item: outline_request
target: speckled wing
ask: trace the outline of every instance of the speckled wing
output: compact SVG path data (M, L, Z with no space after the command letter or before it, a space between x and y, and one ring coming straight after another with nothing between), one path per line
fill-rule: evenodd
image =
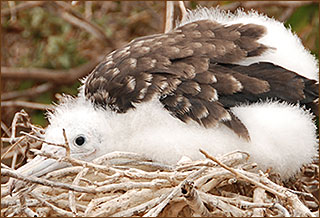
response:
M265 45L259 43L258 41L265 33L265 28L259 25L251 24L235 24L226 26L210 20L203 20L187 24L165 34L160 34L137 38L125 46L109 54L94 70L88 77L85 83L85 96L98 106L108 107L117 112L123 113L132 108L137 104L157 97L167 110L175 117L185 122L193 120L206 127L212 127L222 123L230 128L241 137L249 140L249 135L247 129L236 116L230 112L229 108L243 102L257 101L261 96L265 98L269 97L290 98L294 101L304 99L304 81L300 78L296 78L290 83L290 87L299 90L295 93L278 94L278 87L286 84L289 79L270 75L274 69L284 71L294 78L296 74L269 63L262 63L249 66L249 70L244 66L240 66L233 64L246 58L260 55L268 49ZM261 76L259 72L266 73L266 76ZM286 79L283 82L278 80Z

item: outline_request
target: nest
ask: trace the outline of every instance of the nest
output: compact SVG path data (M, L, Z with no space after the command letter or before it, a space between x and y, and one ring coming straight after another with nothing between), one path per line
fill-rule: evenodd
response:
M54 171L40 178L34 177L25 177L2 164L2 176L7 176L19 180L16 192L11 196L6 185L2 185L1 216L69 216L88 216L92 217L101 216L105 217L112 216L118 217L141 216L164 216L168 217L181 216L276 216L318 216L319 201L311 194L319 190L318 183L319 166L315 163L304 166L294 179L283 183L278 175L267 172L259 171L257 165L249 161L249 154L239 151L232 152L218 157L214 157L204 151L200 150L206 159L194 161L184 157L174 166L170 166L150 160L142 155L128 152L115 152L109 153L90 162L75 159L68 155L60 157L35 149L30 149L33 153L69 163L70 167ZM23 135L23 141L16 136L16 141L11 147L22 147L27 145L31 148L37 147L44 141L40 137L42 130L34 126L22 116L21 123L31 130ZM17 118L14 125L19 123Z

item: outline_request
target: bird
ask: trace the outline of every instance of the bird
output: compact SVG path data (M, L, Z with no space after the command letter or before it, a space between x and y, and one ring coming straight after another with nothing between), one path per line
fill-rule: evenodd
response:
M90 161L104 154L115 151L128 151L143 154L153 160L173 165L185 156L193 160L204 158L199 151L200 148L213 155L220 155L237 150L248 152L251 160L257 163L260 169L265 170L270 168L285 180L295 175L303 165L312 162L317 155L318 141L314 120L318 110L318 63L314 56L303 46L298 36L280 22L254 11L246 12L240 8L234 13L216 8L199 8L189 11L185 19L169 32L145 36L134 39L126 45L108 54L100 64L84 79L76 97L65 95L61 103L56 106L54 111L47 114L49 122L44 138L47 142L63 144L65 140L62 133L64 128L72 157L83 160ZM38 156L17 170L21 174L28 176L40 176L67 165L52 159ZM66 153L65 149L49 143L43 143L42 151L64 156Z

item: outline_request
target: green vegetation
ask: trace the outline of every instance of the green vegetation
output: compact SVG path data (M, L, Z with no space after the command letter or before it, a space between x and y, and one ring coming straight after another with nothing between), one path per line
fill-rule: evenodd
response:
M296 9L296 11L290 17L286 22L285 24L287 27L291 27L293 31L297 32L297 33L306 47L308 47L313 54L318 58L319 58L319 6L317 3L313 3L308 5L302 6Z
M17 13L16 21L11 21L11 15L2 16L2 29L3 39L2 65L11 67L36 68L41 68L59 70L67 70L81 65L89 61L94 57L101 54L105 49L92 34L65 20L56 10L52 5L46 4L22 10ZM158 2L138 2L92 2L91 15L86 19L100 27L106 36L113 44L112 50L121 46L130 40L139 36L162 32L163 24L164 3L160 1ZM299 36L302 40L304 45L318 58L319 50L319 8L317 3L305 4L295 9L286 20L285 25L291 27ZM34 102L50 104L51 102L56 101L55 93L65 93L75 95L80 84L79 81L75 81L72 85L55 86L52 90L38 96L21 99ZM41 84L41 81L26 80L24 81L2 81L2 93L18 90L24 90ZM285 10L285 6L277 6L277 1L273 5L257 6L256 10L278 18L282 16ZM34 122L41 125L45 125L46 121L43 117L43 111L29 111ZM71 8L83 17L86 17L85 2L80 2ZM6 123L10 123L15 111L7 111L3 114L7 118ZM200 3L196 1L188 1L186 7L193 10ZM202 2L201 5L206 7L215 6L213 2ZM221 1L221 6L227 6L236 2L231 1ZM2 10L8 7L7 2L2 1ZM17 2L14 4L22 4L26 2ZM252 8L246 8L247 11ZM16 111L21 109L17 108Z

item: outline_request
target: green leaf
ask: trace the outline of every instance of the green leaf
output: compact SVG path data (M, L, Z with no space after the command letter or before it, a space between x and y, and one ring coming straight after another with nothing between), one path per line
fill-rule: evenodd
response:
M293 30L298 32L299 31L304 27L309 24L312 20L313 16L318 16L319 10L318 4L313 3L311 4L305 5L298 8L296 10L292 15L287 21L285 24L286 27L291 26Z

